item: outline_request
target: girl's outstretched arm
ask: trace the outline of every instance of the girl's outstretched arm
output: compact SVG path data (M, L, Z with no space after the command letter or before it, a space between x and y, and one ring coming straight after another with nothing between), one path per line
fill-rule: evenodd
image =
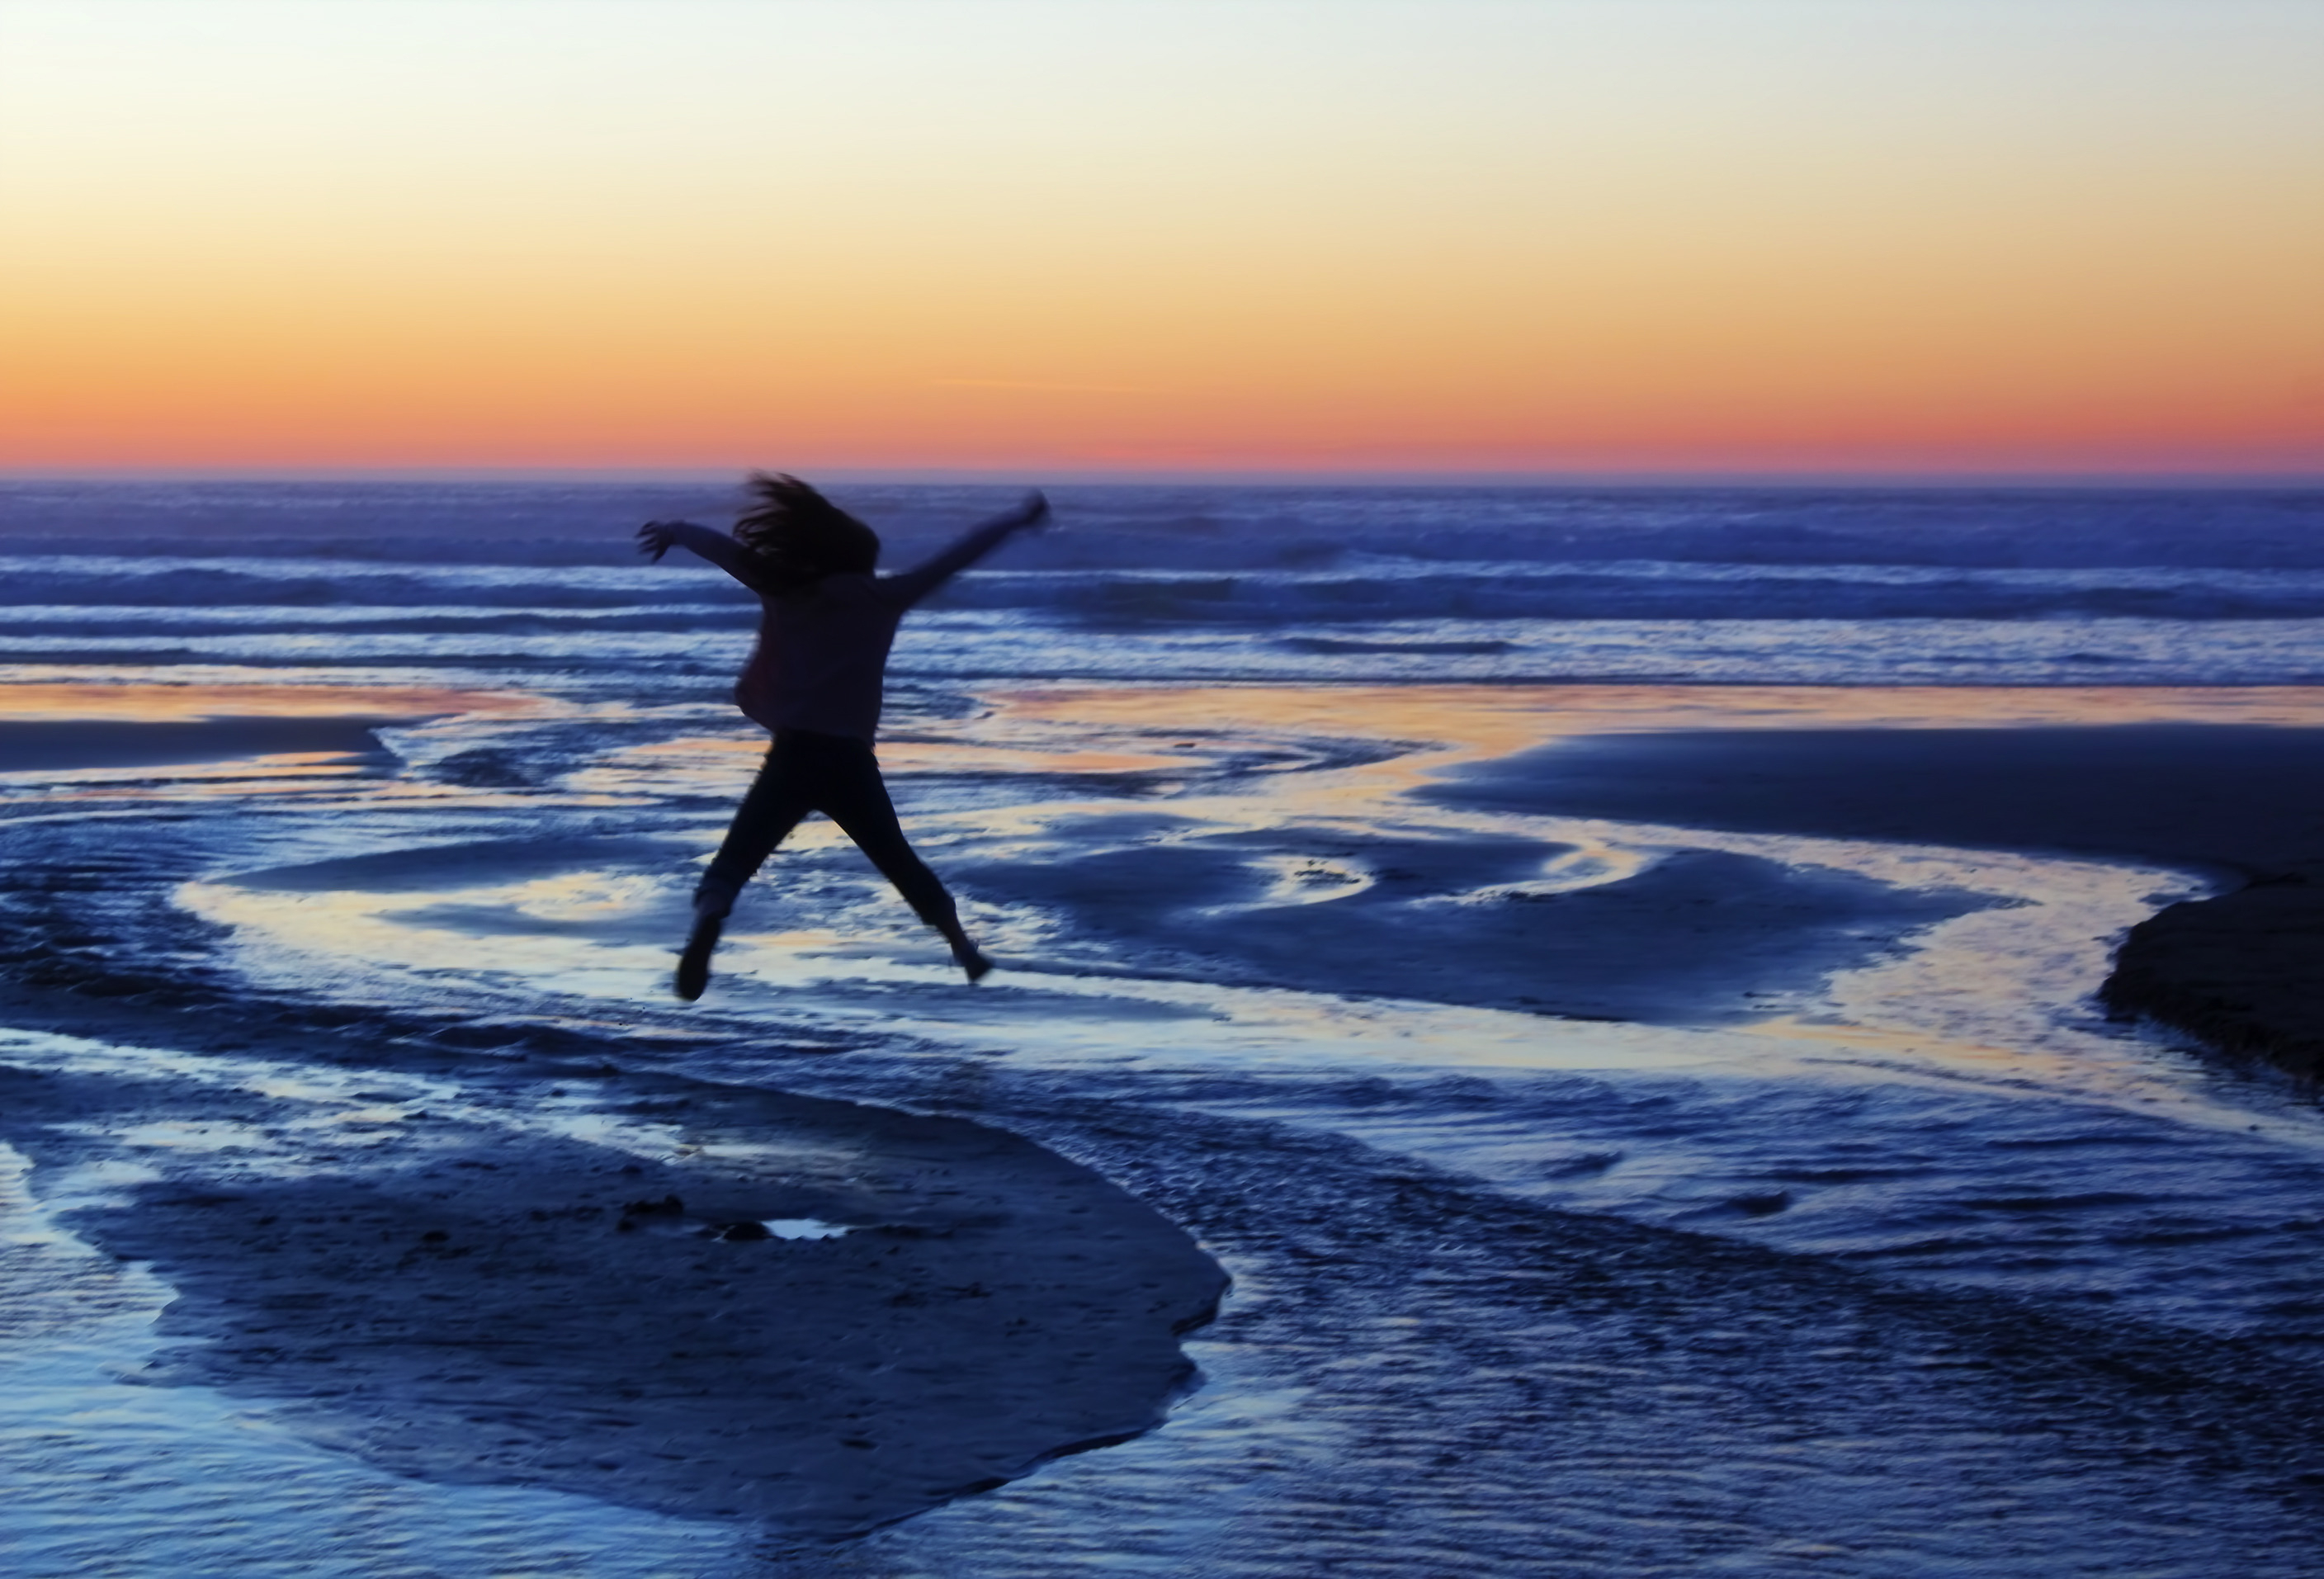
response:
M749 573L753 557L737 540L727 535L691 522L656 521L639 528L636 537L639 549L656 563L673 547L683 548L715 565L757 590Z
M1017 531L1041 526L1048 518L1049 507L1044 494L1035 490L1019 505L976 527L934 557L911 569L884 579L887 586L902 596L906 605L918 602L956 574L976 562Z

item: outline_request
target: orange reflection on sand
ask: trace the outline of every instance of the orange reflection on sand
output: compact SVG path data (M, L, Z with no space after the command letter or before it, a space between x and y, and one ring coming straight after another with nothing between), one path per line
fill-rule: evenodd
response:
M555 710L548 700L521 694L436 688L362 688L260 681L248 683L207 680L184 683L0 682L0 720L21 722L98 721L129 723L183 723L236 717L364 717L384 722L454 716L531 716Z
M187 801L300 796L302 807L311 810L371 809L384 802L417 802L453 809L495 808L521 800L521 797L420 780L380 777L362 765L334 757L310 762L272 758L133 770L96 770L75 774L70 782L56 783L52 774L0 775L11 804L143 803L161 798ZM559 805L587 808L633 804L606 797L567 797ZM343 797L336 802L318 803L318 796Z
M173 799L259 794L272 795L325 790L344 790L372 778L364 766L334 753L302 753L222 762L140 768L83 770L66 775L49 771L0 774L0 790L11 790L11 802L72 802L151 799L163 793Z
M1835 1045L1858 1053L1886 1054L1905 1067L1937 1057L1949 1064L2019 1072L2034 1063L2053 1078L2085 1073L2088 1060L2077 1061L2058 1055L1973 1041L1947 1039L1933 1032L1905 1031L1853 1024L1837 1024L1787 1014L1738 1028L1748 1034L1771 1036L1788 1040Z
M1071 749L1050 751L1035 744L893 740L881 742L877 752L883 771L890 774L1114 774L1179 770L1186 766L1184 757L1123 750L1093 750L1079 743ZM731 735L679 737L616 751L592 765L589 774L624 771L659 774L682 765L701 766L703 759L727 764L742 758L754 764L765 754L769 742L762 732Z
M2169 688L1867 687L1631 685L1508 686L1478 685L1341 687L1265 684L1047 687L984 693L993 711L975 726L988 741L1059 731L1120 734L1112 748L1131 753L1149 744L1208 745L1222 737L1239 743L1365 739L1407 748L1388 759L1328 772L1291 775L1298 783L1274 787L1303 816L1374 816L1380 796L1420 787L1455 765L1497 759L1562 740L1619 734L1703 730L1993 728L2193 723L2324 727L2324 687Z
M1495 754L1557 738L1611 733L1735 728L1917 728L2118 725L2179 722L2324 726L2324 687L2163 688L1728 687L1680 685L1311 687L1259 685L1049 688L994 692L986 697L1005 719L1047 724L1102 725L1154 733L1250 729L1326 733L1433 743L1470 754Z
M229 779L243 780L361 776L371 770L342 751L272 753L246 758L183 763L41 770L0 772L0 784L55 782L64 779L81 785L143 781L161 779L192 780Z
M1034 746L1007 746L912 741L882 743L878 753L884 771L929 774L989 772L1025 774L1116 774L1183 770L1186 764L1182 757L1120 750L1088 750L1045 751Z

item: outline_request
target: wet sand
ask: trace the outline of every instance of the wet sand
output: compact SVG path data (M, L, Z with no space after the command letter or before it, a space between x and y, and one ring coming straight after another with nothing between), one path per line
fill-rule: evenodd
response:
M1130 956L1153 974L1256 987L1496 1007L1563 1018L1705 1026L1764 1020L1771 1004L1807 995L1835 971L1870 963L1928 926L1993 904L1988 895L1895 890L1861 878L1714 851L1679 851L1620 881L1564 887L1537 880L1556 846L1525 838L1417 836L1336 829L1240 836L1115 817L1101 831L1073 828L1038 860L955 861L959 881L980 899L1083 917L1070 937L1074 947ZM1141 905L1109 911L1103 900L1115 893L1139 893Z
M375 731L450 715L521 716L544 711L544 704L527 697L445 688L332 687L220 682L103 684L28 681L0 685L0 775L71 774L87 771L189 766L284 756L386 765L393 762Z
M1192 1374L1177 1336L1211 1318L1226 1278L1183 1232L1097 1175L1018 1137L970 1122L694 1081L499 1048L468 1057L423 1040L360 1048L363 1091L281 1073L313 1064L327 1028L278 1006L240 1005L239 1034L188 1055L189 1032L221 1024L194 1003L104 1002L106 983L97 1003L14 987L0 1004L7 1023L126 1043L150 1075L97 1078L18 1067L0 1070L0 1136L55 1177L119 1179L69 1210L71 1231L116 1259L147 1264L179 1294L161 1320L162 1354L127 1381L208 1386L270 1403L300 1434L396 1472L438 1481L533 1484L686 1516L745 1518L786 1538L841 1537L999 1484L1056 1455L1119 1441L1151 1427ZM502 1122L501 1114L564 1112L570 1135Z
M2192 1033L2209 1048L2231 1057L2257 1058L2310 1084L2324 1081L2324 863L2298 864L2238 891L2209 900L2178 903L2133 928L2101 993L2105 1001L2118 1011L2146 1016Z
M185 722L53 721L0 721L0 774L48 773L92 769L156 768L291 755L392 761L373 731L394 720L347 716L288 718L254 716Z
M2064 727L1692 730L1573 739L1457 771L1428 795L1443 803L1724 829L2144 859L2230 869L2258 877L2324 856L2324 729L2201 724L2143 724Z
M119 1260L147 1264L178 1293L162 1319L163 1353L131 1381L208 1386L268 1403L301 1434L395 1472L437 1481L533 1484L683 1516L744 1518L782 1538L829 1539L866 1530L1152 1427L1193 1374L1177 1336L1212 1317L1227 1279L1184 1232L1096 1174L1022 1139L972 1122L622 1070L620 1026L550 1048L486 1034L472 1054L442 1024L364 1022L363 1046L332 1048L344 1012L300 1011L197 982L119 974L97 952L41 946L7 959L0 1024L126 1045L150 1070L104 1079L0 1067L0 1134L44 1171L123 1180L70 1211L71 1232ZM43 775L309 754L393 762L372 731L390 718L318 711L331 691L285 696L282 714L202 716L236 692L20 687L18 716L0 722L0 772ZM282 881L315 888L408 878L409 854L334 862ZM357 1061L376 1090L340 1090L281 1072ZM503 1116L564 1113L564 1134Z
M739 1514L800 1537L846 1535L990 1486L1050 1455L1127 1436L1154 1423L1187 1375L1176 1334L1207 1317L1224 1281L1215 1263L1159 1212L1050 1150L977 1124L647 1072L628 1062L618 1024L573 1034L205 989L196 975L135 976L86 938L76 948L9 961L0 1022L175 1051L136 1076L14 1075L0 1094L0 1132L56 1177L124 1164L154 1170L73 1210L71 1227L111 1254L149 1263L180 1292L152 1382L198 1382L267 1401L309 1436L425 1479L511 1481L689 1514ZM1471 806L1712 827L2121 854L2249 871L2302 835L2296 779L2324 730L2140 727L1592 733L1488 763L1391 768L1418 794ZM1314 1198L1298 1200L1265 1168L1288 1137L1245 1126L1185 1152L1176 1184L1150 1177L1193 1120L1093 1110L1070 1132L1119 1140L1084 1154L1206 1236L1251 1247L1310 1234L1283 1254L1334 1268L1318 1287L1335 1296L1361 1271L1398 1278L1363 1327L1337 1309L1316 1322L1317 1377L1395 1350L1419 1309L1449 1332L1507 1303L1498 1332L1564 1307L1660 1299L1635 1365L1661 1371L1697 1343L1703 1384L1783 1375L1781 1414L1821 1383L1776 1285L1800 1273L1782 1258L1494 1204L1489 1236L1543 1236L1546 1285L1420 1288L1459 1205L1413 1172L1375 1201L1312 1157ZM500 841L243 871L254 891L427 888L490 855L503 876L558 868L563 845ZM2132 1391L2236 1407L2168 1425L2172 1442L2233 1431L2283 1462L2309 1406L2272 1412L2246 1354L2211 1344L2201 1387L2163 1369L2178 1342L2139 1354ZM1153 892L1213 914L1239 897L1231 833L1135 875L1093 861L1031 880ZM2014 1318L2015 1361L2044 1387L2062 1374L2111 1408L2115 1352L2070 1325L2034 1334ZM1606 948L1663 931L1717 891L1753 895L1733 869L1592 912ZM1771 887L1738 927L1790 930L1812 899L1836 928L1868 924L1864 895ZM1428 1385L1432 1396L1553 1369L1572 1334L1548 1329L1522 1364L1484 1346ZM2210 748L2277 776L2261 815L2220 810ZM1342 930L1277 942L1277 974L1319 939L1362 946L1373 977L1396 965L1399 937ZM244 1068L249 1063L357 1074L364 1089L287 1090ZM853 1230L827 1240L732 1237L735 1224L807 1218ZM1490 699L1508 751L1554 734L1508 693ZM1464 882L1499 881L1505 851L1443 840L1433 859L1483 862ZM2107 811L2077 821L2073 764L2096 762ZM1428 1464L1380 1447L1379 1483L1428 1484ZM1971 1323L1940 1297L1911 1297L1949 1344ZM1636 1004L1674 1001L1673 965L1628 983ZM1453 999L1497 988L1455 947ZM1478 1408L1536 1429L1532 1393ZM578 1122L556 1133L492 1117L563 1113ZM1865 1291L1838 1273L1817 1297L1853 1307ZM1563 904L1508 900L1480 912L1541 915ZM609 840L592 861L667 858ZM1758 1320L1748 1364L1720 1345ZM785 1047L752 1049L778 1085ZM1898 1375L1933 1362L1880 1351ZM186 1128L183 1143L156 1146L156 1126Z
M2146 1015L2194 1034L2214 1051L2262 1057L2306 1079L2324 1074L2324 729L2181 723L2001 728L1700 730L1579 738L1457 771L1423 794L1446 804L1728 829L2131 858L2207 870L2234 890L2218 898L2176 904L2133 930L2100 996L2116 1011Z

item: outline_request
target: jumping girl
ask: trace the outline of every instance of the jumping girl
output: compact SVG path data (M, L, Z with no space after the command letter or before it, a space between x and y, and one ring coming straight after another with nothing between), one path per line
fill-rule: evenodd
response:
M914 569L885 577L873 574L881 544L875 532L801 481L787 475L753 474L747 484L753 499L728 536L687 522L652 522L638 530L639 547L657 563L671 547L682 547L727 572L761 597L762 614L756 648L742 670L734 696L742 713L773 733L770 753L695 894L693 926L676 972L675 993L685 1001L697 1000L707 986L709 961L736 897L779 844L807 813L821 810L842 827L927 924L943 935L972 983L992 968L961 928L954 900L904 838L874 755L873 741L882 706L884 667L899 620L909 608L1018 531L1043 524L1049 506L1038 491Z

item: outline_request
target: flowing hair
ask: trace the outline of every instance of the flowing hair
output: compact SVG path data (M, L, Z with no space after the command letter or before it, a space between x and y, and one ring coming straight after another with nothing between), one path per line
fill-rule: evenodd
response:
M880 539L872 529L832 503L814 487L789 475L753 472L745 485L752 501L733 524L733 535L758 561L756 579L763 590L783 595L806 589L828 575L872 572L881 551Z

